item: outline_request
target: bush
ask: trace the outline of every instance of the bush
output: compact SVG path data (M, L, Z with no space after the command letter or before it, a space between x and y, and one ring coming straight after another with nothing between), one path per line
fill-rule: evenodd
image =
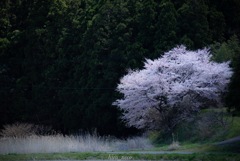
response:
M196 122L196 130L195 132L198 138L201 140L211 139L217 136L217 135L220 136L226 131L229 123L229 120L226 119L226 113L223 112L225 111L208 110L200 115Z
M148 136L150 140L153 144L158 145L171 144L172 140L172 139L171 135L170 135L162 130L163 131L159 130L157 130L149 132Z
M50 127L40 125L36 125L28 123L16 123L12 124L8 124L3 126L3 128L0 133L0 136L5 137L25 137L35 135L44 135L55 134L56 132Z
M183 142L187 141L188 142L192 142L219 141L227 135L229 135L229 129L232 129L232 124L233 118L226 111L226 109L206 109L201 111L198 115L191 119L192 120L185 121L179 125L177 127L174 131L175 136L177 141ZM158 130L160 131L153 131L149 133L149 137L151 141L157 144L171 144L172 140L172 136L164 134L164 131ZM236 131L232 133L236 134Z
M205 109L200 112L200 114L193 119L188 122L185 122L180 125L175 132L179 137L179 141L216 141L222 138L226 133L231 123L232 117L224 110L226 109Z

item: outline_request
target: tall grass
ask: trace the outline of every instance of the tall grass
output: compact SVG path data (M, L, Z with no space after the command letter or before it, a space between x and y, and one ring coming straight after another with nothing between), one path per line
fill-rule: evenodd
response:
M141 137L137 137L125 140L111 139L88 134L80 136L72 136L54 135L44 136L34 135L26 137L4 137L0 138L0 154L5 154L14 153L18 154L37 153L48 153L69 152L81 152L108 151L131 150L140 149L144 149L152 147L149 141L145 138Z

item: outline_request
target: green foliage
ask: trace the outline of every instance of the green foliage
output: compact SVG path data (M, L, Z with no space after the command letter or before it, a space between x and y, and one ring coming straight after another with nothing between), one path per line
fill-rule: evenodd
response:
M240 117L233 117L225 110L227 109L206 109L201 111L201 112L196 118L192 120L186 121L179 125L174 132L174 140L180 142L180 146L183 143L188 143L186 144L193 143L210 143L217 142L233 138L238 136L240 131L239 121ZM157 145L163 145L168 144L168 145L173 141L173 137L169 135L165 135L160 131L153 131L149 133L149 137L151 141Z
M229 108L229 110L233 109L235 112L233 113L237 114L240 108L239 103L240 98L239 94L240 88L239 82L240 76L239 78L240 64L240 43L238 37L235 35L234 35L226 42L221 43L223 44L217 43L216 43L210 48L212 48L213 56L213 60L218 62L231 61L231 65L233 68L234 74L231 80L229 87L229 91L226 95L226 104Z
M210 42L212 38L210 37L209 36L209 23L207 18L208 14L208 8L204 1L203 0L195 1L187 0L185 4L184 2L181 7L177 10L179 16L178 19L178 37L180 37L180 43L185 44L187 47L192 48L201 48L205 46Z
M217 62L223 62L232 60L233 54L234 54L232 49L228 47L228 44L224 42L224 43L221 44L219 43L214 44L213 49L213 54L214 52L212 59Z
M235 35L234 35L226 42L220 43L216 43L211 46L211 48L213 55L212 59L217 62L220 62L231 61L231 64L235 69L238 64L238 60L237 60L240 54L240 43L238 37Z
M235 58L236 62L234 70L234 74L232 78L231 82L229 86L229 91L226 97L226 103L229 108L229 110L233 110L235 114L239 115L240 107L240 95L239 97L240 86L239 81L240 83L240 54L239 54L237 59L236 60Z
M158 7L158 9L160 12L157 18L156 29L155 40L155 45L154 43L156 55L157 54L162 53L165 51L169 50L174 47L176 43L177 25L177 13L173 3L169 0L163 0Z
M225 19L223 13L217 10L216 7L212 6L214 7L209 8L209 14L208 18L209 20L209 24L210 34L213 40L217 41L221 41L220 42L224 40L224 35L226 27L226 24Z

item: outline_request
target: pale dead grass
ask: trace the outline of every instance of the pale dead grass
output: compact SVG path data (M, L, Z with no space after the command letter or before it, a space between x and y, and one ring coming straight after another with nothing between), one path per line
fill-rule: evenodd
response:
M3 129L0 132L0 154L5 154L14 153L18 154L37 153L45 153L78 152L112 151L127 150L144 149L152 147L148 139L141 137L137 137L131 138L124 140L120 140L115 138L107 137L101 137L97 135L97 131L92 134L77 135L63 136L62 134L58 134L50 128L45 127L43 126L25 123L15 123L10 125L5 125Z
M0 138L0 154L5 154L14 153L18 154L37 153L46 153L79 152L93 152L100 151L98 152L109 151L129 150L144 149L151 148L152 146L148 140L148 139L141 137L137 137L125 140L112 139L108 139L97 136L92 135L88 134L81 136L66 136L60 135L40 136L34 135L26 137L4 137Z

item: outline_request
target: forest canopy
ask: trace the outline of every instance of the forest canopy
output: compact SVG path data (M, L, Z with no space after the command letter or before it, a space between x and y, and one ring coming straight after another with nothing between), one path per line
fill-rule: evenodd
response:
M196 1L188 0L71 0L0 0L0 7L0 117L0 126L18 121L47 125L65 133L79 132L79 129L86 130L97 129L100 134L111 134L121 136L136 132L135 128L127 128L120 119L121 111L111 104L122 96L115 90L121 77L127 73L127 69L142 69L145 58L150 59L158 58L165 52L181 44L192 50L212 47L216 61L239 60L240 56L238 39L240 35L240 1L234 0L200 0ZM234 74L227 99L229 107L240 110L238 97L239 89L239 74ZM236 62L232 63L235 73L239 73L240 64Z

